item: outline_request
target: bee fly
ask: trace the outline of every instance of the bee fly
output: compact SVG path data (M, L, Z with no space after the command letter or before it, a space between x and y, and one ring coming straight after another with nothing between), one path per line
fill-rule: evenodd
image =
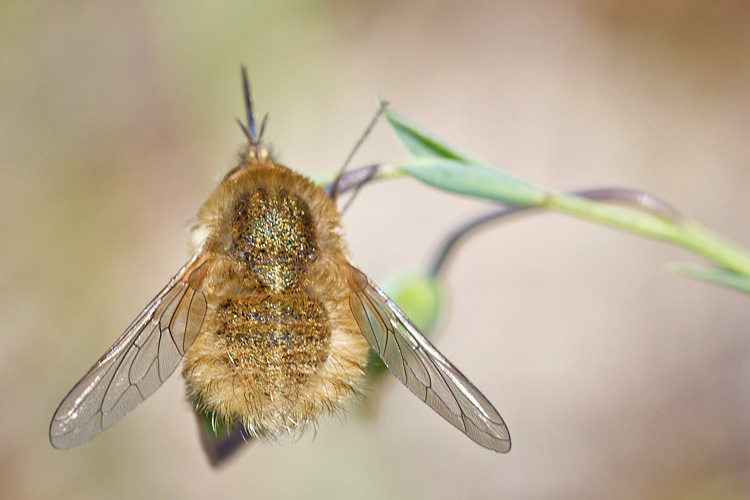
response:
M392 373L409 389L447 421L482 446L498 452L510 451L510 437L504 422L490 402L418 330L382 290L349 262L335 202L341 173L330 196L306 178L275 162L256 130L245 68L242 72L248 123L240 124L248 140L239 161L200 208L192 231L191 258L136 318L114 345L98 360L60 403L50 424L50 440L54 447L64 449L83 444L121 419L157 389L184 359L183 372L189 401L198 409L226 425L241 425L249 436L273 437L314 424L318 416L339 410L354 394L366 367L368 347L374 348Z

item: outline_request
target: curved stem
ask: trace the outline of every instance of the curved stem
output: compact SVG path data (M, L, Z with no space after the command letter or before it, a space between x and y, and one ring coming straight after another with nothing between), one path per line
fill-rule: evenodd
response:
M679 223L685 220L684 216L665 202L648 193L631 189L617 188L594 188L572 191L567 194L597 201L623 203L668 220L675 223ZM434 256L429 271L432 276L438 276L442 271L448 260L459 246L471 234L489 224L501 221L515 215L519 215L543 208L539 206L525 206L521 207L504 207L492 211L463 224L452 231L443 241Z

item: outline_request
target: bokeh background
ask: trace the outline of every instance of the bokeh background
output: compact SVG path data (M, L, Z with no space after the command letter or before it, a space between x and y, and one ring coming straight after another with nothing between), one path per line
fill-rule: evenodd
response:
M248 65L258 113L270 112L266 134L284 163L307 174L337 170L374 112L378 96L391 100L392 108L492 165L535 182L566 189L602 186L633 187L653 192L715 230L750 246L750 9L745 1L399 1L151 2L0 1L0 468L0 498L338 498L733 499L750 497L750 310L746 296L668 274L665 262L697 259L681 250L558 215L540 215L493 227L465 245L445 276L450 292L437 344L492 400L508 423L514 442L510 455L493 455L462 436L394 381L386 385L376 417L363 419L355 407L347 418L324 420L318 433L276 445L256 443L220 471L212 470L202 455L195 425L178 375L124 421L87 445L63 453L52 448L47 439L48 422L61 398L186 259L189 220L233 161L243 138L233 119L243 114L238 66ZM434 191L407 179L368 186L343 218L354 261L377 281L423 267L448 229L488 209L484 204ZM354 166L400 158L405 154L382 123L355 159Z

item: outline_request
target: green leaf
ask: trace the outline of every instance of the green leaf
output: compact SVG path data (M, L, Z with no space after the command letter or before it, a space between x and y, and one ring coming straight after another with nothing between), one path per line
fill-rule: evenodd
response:
M645 206L646 195L628 204L633 194L617 205L542 187L485 166L481 162L391 111L386 111L385 116L399 139L413 157L403 161L381 165L381 174L394 177L401 173L405 173L428 185L445 191L497 202L518 207L537 207L564 213L650 238L680 246L703 256L727 271L710 268L687 268L681 273L744 291L750 276L750 253L744 248L713 233L688 217L671 217Z
M478 160L441 139L429 133L418 125L388 109L383 113L400 141L409 152L416 157L427 157L447 159L458 161L464 163L481 164L481 161Z
M544 203L547 197L546 191L515 177L479 164L469 164L460 161L436 158L413 158L388 165L401 171L426 184L444 191L480 198L515 206L535 206Z
M671 264L669 269L676 273L730 288L732 288L743 293L750 294L750 277L725 269L701 264Z

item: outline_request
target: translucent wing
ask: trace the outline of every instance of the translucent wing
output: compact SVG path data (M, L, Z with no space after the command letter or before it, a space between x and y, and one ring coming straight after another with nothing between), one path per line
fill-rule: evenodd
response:
M53 446L62 449L70 448L84 443L121 419L156 390L174 370L198 334L205 318L207 307L205 298L200 288L209 266L196 255L177 273L167 285L148 305L109 350L99 359L66 396L58 407L50 424L50 439Z
M362 273L355 269L357 275L350 299L350 307L363 335L382 359L388 368L406 387L445 419L481 446L502 453L509 452L511 445L510 436L504 421L492 405L476 387L422 335L406 316L384 293Z

